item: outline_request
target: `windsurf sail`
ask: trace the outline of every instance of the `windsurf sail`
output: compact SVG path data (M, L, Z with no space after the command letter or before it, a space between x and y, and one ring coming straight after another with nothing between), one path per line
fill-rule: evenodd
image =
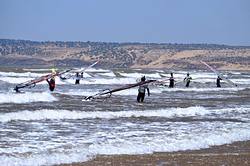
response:
M158 81L156 80L147 80L145 81L144 81L132 84L128 84L122 87L110 90L105 90L101 92L91 96L88 96L83 99L88 100L94 99L99 97L108 95L109 98L113 93L124 90L136 87L142 85L147 84Z
M206 66L218 76L227 83L233 86L237 86L235 87L239 86L227 78L225 77L212 67L205 62L203 61L199 61L202 63Z
M75 76L75 73L85 73L86 71L87 70L92 67L96 65L99 61L97 61L87 67L85 68L75 68L66 74L64 75L65 74L60 75L60 79L63 80L69 79Z
M29 88L35 87L37 83L44 81L48 79L50 79L56 76L59 76L66 73L71 71L73 69L67 69L69 70L65 70L61 72L53 72L50 74L45 75L35 79L21 83L16 85L14 89L17 92L19 92L19 89L26 88L26 87Z

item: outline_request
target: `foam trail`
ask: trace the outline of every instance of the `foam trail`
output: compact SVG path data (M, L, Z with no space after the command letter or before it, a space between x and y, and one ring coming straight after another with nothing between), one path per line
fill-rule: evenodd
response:
M29 92L25 93L0 93L0 103L22 103L39 102L50 102L57 101L57 99L49 93L48 92L38 93L34 93Z
M25 111L16 112L0 114L0 122L8 122L14 120L30 121L33 120L53 120L58 119L56 120L65 119L93 119L97 118L110 119L124 118L135 117L163 117L167 118L176 117L182 117L203 116L209 114L222 114L226 112L249 112L250 108L229 108L225 109L213 110L206 109L203 107L189 107L187 108L175 108L155 110L135 111L120 111L114 112L107 111L109 112L99 111L88 112L82 111L57 110L49 110L45 109L34 111L29 111L25 110Z

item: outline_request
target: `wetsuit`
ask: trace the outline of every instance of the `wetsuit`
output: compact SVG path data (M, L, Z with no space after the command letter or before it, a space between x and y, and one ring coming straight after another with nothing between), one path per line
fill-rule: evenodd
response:
M217 87L221 87L220 82L222 80L219 76L216 81L216 83Z
M47 80L47 83L48 81L50 91L54 91L55 85L55 81L52 77L52 79L49 80L51 81Z
M76 77L75 84L80 84L80 76L77 72L76 74Z
M172 76L168 79L170 80L169 88L173 88L174 86L174 78Z
M137 102L143 102L144 101L146 89L147 89L148 95L149 97L150 95L150 94L149 90L148 85L144 84L145 85L140 85L138 91Z
M186 83L186 87L189 87L189 85L191 81L192 77L188 76L184 78L184 80Z

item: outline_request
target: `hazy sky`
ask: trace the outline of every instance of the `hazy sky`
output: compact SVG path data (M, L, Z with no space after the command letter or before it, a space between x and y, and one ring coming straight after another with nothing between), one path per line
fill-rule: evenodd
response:
M118 42L145 42L178 43L209 43L239 45L250 45L250 0L0 0L0 38L36 40L49 40L53 41L57 40L68 41L95 41Z

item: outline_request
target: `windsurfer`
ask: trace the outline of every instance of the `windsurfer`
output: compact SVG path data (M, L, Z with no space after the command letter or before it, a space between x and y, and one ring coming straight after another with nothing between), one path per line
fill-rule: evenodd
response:
M216 83L217 87L221 87L220 82L222 80L219 75L216 80Z
M75 84L80 84L80 79L81 75L80 77L79 72L76 72L76 77Z
M184 86L189 87L189 85L192 79L192 76L191 78L189 73L186 74L188 75L184 78L184 82L187 84Z
M142 84L141 86L140 84L138 91L137 102L143 102L144 100L146 90L147 88L148 96L150 96L150 92L147 84ZM145 76L144 76L141 78L141 82L145 82L146 80Z
M46 81L48 82L50 91L54 91L55 85L55 78L53 77L49 80L47 79Z
M175 82L173 75L173 73L171 73L171 75L169 79L170 83L169 84L169 88L173 88L174 86L174 80Z

